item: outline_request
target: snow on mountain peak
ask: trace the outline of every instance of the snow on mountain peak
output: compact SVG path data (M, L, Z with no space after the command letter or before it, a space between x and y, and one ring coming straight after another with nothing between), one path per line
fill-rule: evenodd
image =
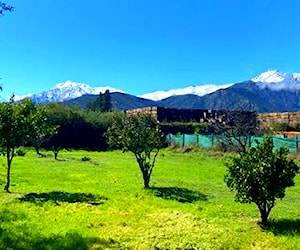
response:
M274 90L280 90L284 89L293 90L300 90L300 73L291 73L293 74L287 73L283 73L276 70L270 70L268 71L263 73L256 77L252 79L250 79L254 82L256 82L259 87L263 89L268 88Z
M263 73L256 77L251 80L254 82L272 83L282 82L285 78L285 74L280 72L276 70L270 70L268 71Z
M82 83L72 82L71 80L67 80L67 81L60 83L56 84L55 87L51 88L54 89L60 89L67 88L82 87L89 86L87 85Z
M293 73L292 75L294 80L298 82L300 82L300 73Z
M179 95L192 94L200 96L204 96L205 95L216 91L220 89L224 89L229 87L233 85L234 84L227 84L225 85L210 85L192 86L184 88L176 89L172 89L168 91L157 91L142 95L139 96L139 97L156 101L164 99L172 96Z
M66 81L61 83L56 84L52 89L36 94L32 95L31 97L34 101L38 103L49 102L59 102L67 100L76 98L86 94L91 94L98 95L100 92L103 93L107 90L111 92L124 92L124 91L111 87L107 86L101 87L92 87L86 84L82 83L73 82L69 80Z

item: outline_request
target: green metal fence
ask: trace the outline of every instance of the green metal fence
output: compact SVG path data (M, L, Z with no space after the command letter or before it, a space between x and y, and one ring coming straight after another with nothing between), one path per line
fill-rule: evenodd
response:
M216 136L212 135L191 134L187 134L175 135L169 134L167 137L169 143L173 143L177 144L181 146L198 145L204 148L211 148L215 146L217 146L218 141ZM300 138L296 137L297 138L286 138L275 136L270 136L273 138L274 148L277 149L281 147L282 146L286 146L289 150L290 152L295 153L299 152L300 148ZM253 139L257 139L258 141L262 141L262 137L257 137L257 136L251 138L251 146L255 146L255 140Z

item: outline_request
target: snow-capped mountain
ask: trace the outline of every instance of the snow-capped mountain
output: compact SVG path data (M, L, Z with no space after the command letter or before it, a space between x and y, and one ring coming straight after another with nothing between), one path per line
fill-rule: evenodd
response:
M250 80L257 83L257 87L258 86L263 89L268 88L272 90L283 90L281 89L288 90L300 90L300 73L286 73L280 72L277 70L272 70L265 72L256 77Z
M116 92L125 93L125 91L115 88L109 86L99 87L92 87L86 84L82 83L73 82L69 80L68 81L56 84L52 89L36 94L30 94L19 96L15 96L15 100L20 100L26 97L33 99L36 103L55 102L59 102L68 100L76 98L86 94L98 95L100 92L103 93L108 89L111 93ZM172 96L190 94L201 96L217 91L219 89L226 89L234 84L227 84L225 85L212 85L192 86L184 88L174 89L167 91L158 91L138 96L142 98L156 101L164 99Z
M98 95L100 92L103 93L107 90L111 92L119 92L124 93L124 91L119 89L114 88L109 86L99 87L92 87L86 84L82 83L73 82L69 80L66 80L68 81L62 83L58 83L56 86L49 90L36 94L30 94L22 96L16 96L15 100L19 100L22 99L26 97L30 97L32 99L37 103L52 102L59 102L68 100L76 98L86 94L91 94Z
M255 110L260 112L281 111L300 111L300 73L283 73L276 70L269 70L250 80L241 83L221 85L208 85L192 86L184 88L172 89L168 91L158 91L142 95L139 98L131 95L125 95L124 91L109 86L99 87L92 87L86 84L69 81L57 84L53 89L29 96L38 103L65 101L74 99L82 96L90 99L90 103L95 96L83 96L87 94L96 95L108 89L111 93L116 92L120 92L124 94L113 93L112 98L117 109L122 109L147 106L159 106L175 108L189 108L212 109L232 109ZM120 102L122 98L122 107L117 107Z
M225 89L233 85L234 84L228 84L224 85L208 85L192 86L184 88L174 89L172 89L168 91L156 91L154 92L141 95L139 97L156 101L164 99L173 96L179 95L192 94L200 96L203 96L207 94L212 93L220 89Z

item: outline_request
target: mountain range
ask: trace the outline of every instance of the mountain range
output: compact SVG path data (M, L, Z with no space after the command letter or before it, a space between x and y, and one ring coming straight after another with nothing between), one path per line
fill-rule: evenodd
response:
M94 88L82 83L76 83L69 81L58 84L51 90L30 96L36 103L55 102L63 102L67 105L72 105L76 104L84 107L89 103L95 100L98 94L108 89L111 93L111 99L113 107L118 110L130 109L151 106L159 106L169 108L194 109L238 110L254 110L260 112L275 112L296 111L300 111L300 73L289 74L280 72L276 70L271 70L249 80L239 83L223 85L209 85L193 86L181 89L175 89L167 91L158 91L137 97L129 94L124 91L108 86Z

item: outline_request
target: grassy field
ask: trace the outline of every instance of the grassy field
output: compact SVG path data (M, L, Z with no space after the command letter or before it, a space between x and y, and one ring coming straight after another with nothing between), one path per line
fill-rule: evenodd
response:
M134 158L130 153L108 152L65 151L59 154L59 161L55 161L51 155L46 158L39 158L30 150L25 157L16 157L13 161L11 195L0 190L0 249L169 249L300 249L300 175L296 179L296 186L288 189L284 200L279 200L271 213L272 225L270 229L262 230L257 224L260 216L255 205L234 203L234 194L230 192L223 181L226 157L208 152L186 153L176 153L165 150L159 155L150 183L151 189L143 190L142 177ZM4 157L1 158L1 189L3 189L5 177ZM81 161L83 156L90 157L91 161Z

